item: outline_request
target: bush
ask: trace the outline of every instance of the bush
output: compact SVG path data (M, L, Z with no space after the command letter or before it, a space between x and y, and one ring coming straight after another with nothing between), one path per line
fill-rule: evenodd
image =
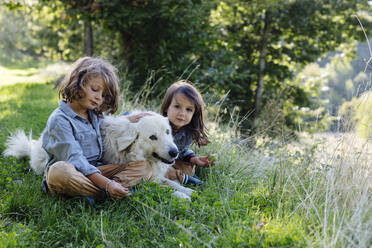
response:
M359 136L367 140L371 140L372 138L372 91L363 93L359 98L354 98L350 101L344 103L341 107L339 111L340 118L341 128L340 130L345 131L351 131L355 130Z

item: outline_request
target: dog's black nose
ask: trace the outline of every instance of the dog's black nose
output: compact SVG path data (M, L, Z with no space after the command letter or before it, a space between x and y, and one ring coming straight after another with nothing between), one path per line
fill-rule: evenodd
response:
M169 151L169 155L173 158L177 157L177 156L179 152L178 153L178 149L174 148L171 148Z

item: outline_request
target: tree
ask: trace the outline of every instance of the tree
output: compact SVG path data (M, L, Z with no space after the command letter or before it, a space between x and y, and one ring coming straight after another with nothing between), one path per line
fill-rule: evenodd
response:
M63 10L63 14L65 14L67 18L72 23L82 25L79 23L82 23L83 28L77 28L77 30L82 32L82 54L89 56L93 56L94 52L93 39L93 26L92 22L94 22L96 15L95 16L96 6L96 1L94 0L75 1L69 0L51 1L41 0L41 7L47 6L55 11L59 10Z
M93 56L93 30L92 25L90 20L84 20L84 36L83 41L84 39L83 46L83 50L85 55L89 56Z
M88 0L80 1L64 0L52 1L40 0L38 5L41 10L48 9L54 18L41 29L40 35L44 49L53 47L63 59L73 60L82 55L93 53L93 35L96 55L104 55L114 60L125 74L125 80L132 82L131 88L134 92L142 87L153 71L161 71L154 77L158 87L153 88L151 97L155 98L164 91L165 87L180 77L188 78L203 90L216 92L221 95L228 95L225 102L232 109L240 111L241 115L250 114L244 123L244 129L248 131L257 128L268 110L284 115L280 118L289 124L292 117L286 116L286 104L296 104L299 108L309 106L308 93L301 85L290 84L294 74L323 55L338 48L340 44L356 38L360 39L364 38L357 21L350 15L370 8L367 0L254 0L250 1L230 0L181 0L125 0ZM83 26L87 35L83 39ZM85 43L83 51L81 44Z
M208 1L204 2L196 0L189 1L167 0L158 1L144 0L121 1L117 0L103 0L97 2L97 12L98 20L102 23L106 30L117 34L120 38L120 44L118 57L129 73L132 81L135 82L132 86L132 90L137 90L143 85L151 71L164 70L162 76L167 78L162 83L154 95L158 94L165 85L169 85L171 81L176 80L189 65L197 58L201 56L202 52L206 45L207 34L205 31L209 26L208 18L212 2Z
M43 56L45 51L43 50L42 46L37 39L37 31L42 24L32 16L30 10L20 5L8 5L0 4L0 60L4 63L12 63L31 59L37 59Z
M329 1L319 0L311 1L307 0L285 1L248 1L227 0L219 2L218 8L212 13L213 23L219 27L221 40L215 50L230 54L229 58L235 58L225 63L226 56L215 63L216 67L214 71L218 71L218 76L222 74L221 70L225 71L224 84L220 87L230 91L230 95L238 102L246 102L240 105L242 113L253 112L250 126L254 128L261 109L270 98L277 95L282 91L285 80L292 77L296 69L314 61L326 52L334 50L342 43L355 38L363 39L363 35L356 21L351 15L361 8L369 8L368 1Z

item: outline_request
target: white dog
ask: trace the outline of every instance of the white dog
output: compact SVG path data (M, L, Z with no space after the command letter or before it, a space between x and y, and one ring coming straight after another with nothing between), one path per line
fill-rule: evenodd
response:
M125 116L109 117L105 117L104 121L101 126L101 130L103 138L104 158L104 163L126 163L134 161L147 160L150 164L153 171L154 181L163 185L169 186L177 191L172 194L178 197L189 199L193 191L192 189L184 187L177 182L164 178L168 169L174 162L178 155L178 151L177 147L174 143L171 129L168 118L162 116L153 112L146 112L150 114L141 118L138 123L131 123ZM137 114L140 112L134 112L131 114Z
M174 162L178 154L178 150L173 140L170 124L167 118L153 112L146 112L151 114L143 117L136 123L132 123L124 116L106 116L101 126L101 132L103 137L104 157L104 163L126 163L136 161L145 160L149 162L153 171L153 180L158 183L169 186L176 190L172 195L190 200L193 190L182 186L178 182L167 179L165 175L168 169ZM44 171L47 158L47 154L41 146L41 138L33 141L31 133L28 138L23 130L18 130L8 138L6 144L7 148L3 153L4 156L13 156L19 158L30 156L30 165L36 174L40 174Z

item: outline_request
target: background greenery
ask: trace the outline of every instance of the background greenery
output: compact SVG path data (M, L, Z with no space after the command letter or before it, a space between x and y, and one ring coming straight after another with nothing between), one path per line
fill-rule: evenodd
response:
M34 1L5 1L0 6L0 60L3 65L26 64L33 64L37 61L55 60L73 61L84 54L108 57L120 69L123 88L127 89L128 97L135 95L144 85L151 86L150 99L163 94L166 87L179 78L187 78L196 84L211 102L223 99L223 120L228 121L232 113L238 113L243 120L238 128L246 135L258 132L275 118L277 124L270 128L270 135L280 135L283 128L290 130L313 130L328 129L342 131L344 126L337 124L338 110L344 101L349 101L372 88L368 79L371 67L365 65L370 56L368 47L358 44L355 40L367 42L355 14L358 16L368 32L371 24L370 15L371 6L366 0L350 1L307 0L285 1L280 0L248 1L227 0L222 1L134 0L126 1L90 0L78 1L62 0L54 1L38 0ZM319 66L312 69L305 69L315 62Z

